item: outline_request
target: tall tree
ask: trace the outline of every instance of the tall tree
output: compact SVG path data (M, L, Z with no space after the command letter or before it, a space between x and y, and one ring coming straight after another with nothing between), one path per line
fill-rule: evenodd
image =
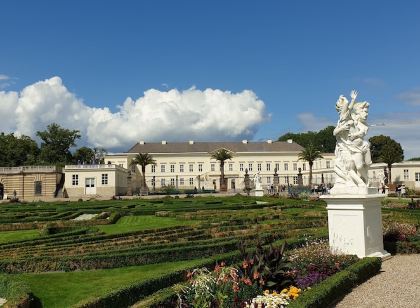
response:
M16 167L17 166L38 164L37 163L39 153L39 149L37 144L34 140L27 136L23 135L18 137L13 134L8 134L0 133L0 166Z
M224 168L225 161L229 159L232 159L233 155L233 153L227 149L221 148L211 153L211 158L218 160L220 163L220 173L221 171L220 180L220 189L221 191L225 191L227 190L227 186L225 181Z
M77 149L73 155L73 161L78 164L85 163L89 164L94 162L95 160L95 151L90 148L86 147L82 147L78 149Z
M393 163L401 162L404 158L404 152L400 144L389 136L380 135L378 136L374 136L369 139L369 141L371 144L371 154L373 162L382 162L387 164L388 172L388 183L393 183L391 182L392 176L391 171Z
M291 139L300 145L305 148L311 144L321 151L331 153L335 150L336 139L333 134L334 126L327 126L327 127L317 132L310 131L302 133L292 133L290 132L283 135L278 138L278 141L288 141L286 140Z
M107 150L101 147L93 147L94 155L96 163L103 164L105 163L105 155L107 154Z
M81 137L81 136L78 130L71 130L63 128L59 125L55 123L52 124L48 125L46 131L38 131L37 134L41 139L41 143L40 160L45 163L56 164L64 164L68 163L72 161L72 156L69 148L76 146L75 141Z
M146 166L152 164L150 165L154 165L157 163L149 153L140 153L136 155L132 161L131 160L130 166L140 165L141 166L142 176L142 188L146 188L146 177L145 179Z
M298 156L299 160L303 160L308 162L309 166L309 184L310 188L312 185L312 174L313 164L316 159L323 158L320 151L314 146L314 145L310 144L308 146L304 148L301 153L298 154Z

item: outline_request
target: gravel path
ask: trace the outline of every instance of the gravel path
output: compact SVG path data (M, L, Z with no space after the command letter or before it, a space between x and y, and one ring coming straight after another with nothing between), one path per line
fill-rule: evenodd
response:
M397 255L383 262L381 272L353 290L353 291L343 298L343 300L336 305L337 308L390 307L401 307L420 308L420 254L414 254L410 255Z

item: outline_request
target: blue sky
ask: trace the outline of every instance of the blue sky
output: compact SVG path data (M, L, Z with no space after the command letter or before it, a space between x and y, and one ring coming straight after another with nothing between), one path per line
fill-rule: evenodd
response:
M288 131L302 131L319 128L336 121L335 102L340 93L348 95L353 87L359 91L361 99L371 101L370 124L386 123L372 128L371 134L383 133L391 135L403 144L409 156L420 156L419 133L412 130L420 129L420 28L420 1L170 1L159 1L3 1L0 5L0 91L17 92L36 82L59 76L67 89L90 107L109 107L111 112L117 112L120 105L130 96L135 100L150 88L166 91L170 89L186 90L194 86L201 91L209 88L238 93L244 90L252 90L265 105L266 118L254 127L253 140L275 138Z

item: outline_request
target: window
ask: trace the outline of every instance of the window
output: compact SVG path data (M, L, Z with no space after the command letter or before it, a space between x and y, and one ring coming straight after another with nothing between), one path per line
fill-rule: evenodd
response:
M297 171L297 163L293 163L293 170L296 171Z
M415 176L415 180L416 182L420 182L420 173L417 173L416 171Z
M240 171L244 171L244 164L242 163L241 162L239 167Z
M165 165L162 164L161 167L161 172L164 173L165 173Z
M172 164L170 166L170 172L173 173L175 172L175 166L176 165Z
M180 178L179 182L181 187L182 186L184 185L184 178Z
M102 186L103 185L108 185L108 174L102 174L101 179Z
M326 161L326 167L327 169L331 168L330 161Z
M136 165L134 164L130 166L132 167L130 168L132 173L135 173L136 171Z
M40 181L35 181L34 183L34 187L35 195L41 195L42 193L42 182Z
M409 180L409 170L408 169L404 169L404 180Z
M307 170L306 169L306 164L304 162L302 166L303 171Z
M182 164L180 164L180 173L183 173L184 171L184 165Z
M154 165L151 165L151 172L154 173L156 172L156 165L152 164Z
M267 177L266 180L267 184L270 184L271 182L271 177Z
M253 164L251 163L249 163L248 170L251 171L253 170Z
M288 171L288 163L284 163L284 170L287 171Z
M79 178L77 174L73 174L72 177L72 186L78 186L79 182Z
M229 164L229 171L233 171L233 164Z
M211 171L215 171L215 164L212 163L211 166Z
M161 185L162 187L165 186L165 180L163 177L161 180Z
M193 164L189 164L189 172L193 172Z
M290 177L286 176L284 178L285 183L288 184L289 184L289 178Z
M271 167L270 163L267 163L266 166L266 170L269 171L270 171Z
M257 171L261 171L262 167L262 165L263 164L259 163L257 165Z
M295 176L293 178L293 184L296 185L298 184L298 178L299 177Z
M189 181L189 185L192 186L194 185L194 178L190 178Z
M278 172L280 170L280 166L279 168L280 164L278 163L275 164L275 168Z
M171 186L175 186L175 179L173 178L170 179Z
M203 166L200 162L200 164L198 164L198 171L201 172L203 171Z

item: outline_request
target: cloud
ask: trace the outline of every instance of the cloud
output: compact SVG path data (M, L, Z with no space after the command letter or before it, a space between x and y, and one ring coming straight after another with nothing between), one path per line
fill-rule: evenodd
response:
M408 104L416 106L420 106L420 88L414 88L416 89L411 89L413 90L403 92L398 95L398 98L404 102L408 103Z
M264 102L259 99L254 92L247 90L237 93L215 89L200 90L193 88L181 91L174 89L163 91L152 89L145 91L143 96L136 99L128 97L119 108L118 112L111 112L109 108L97 108L88 106L83 100L67 89L59 77L53 77L46 80L37 82L26 87L20 92L0 91L0 114L8 114L7 121L0 123L1 131L14 132L35 137L36 131L45 129L48 124L55 122L67 128L80 130L84 138L83 142L93 146L102 146L110 150L126 150L139 140L152 141L166 140L171 141L202 140L239 140L243 138L252 139L258 129L259 125L267 119Z
M4 89L8 87L14 83L14 80L12 80L16 78L12 78L4 74L0 74L0 90Z
M326 118L322 117L315 116L314 114L310 113L301 113L297 115L297 117L303 127L303 131L317 131L326 127L330 125L334 125L334 121L332 121Z

